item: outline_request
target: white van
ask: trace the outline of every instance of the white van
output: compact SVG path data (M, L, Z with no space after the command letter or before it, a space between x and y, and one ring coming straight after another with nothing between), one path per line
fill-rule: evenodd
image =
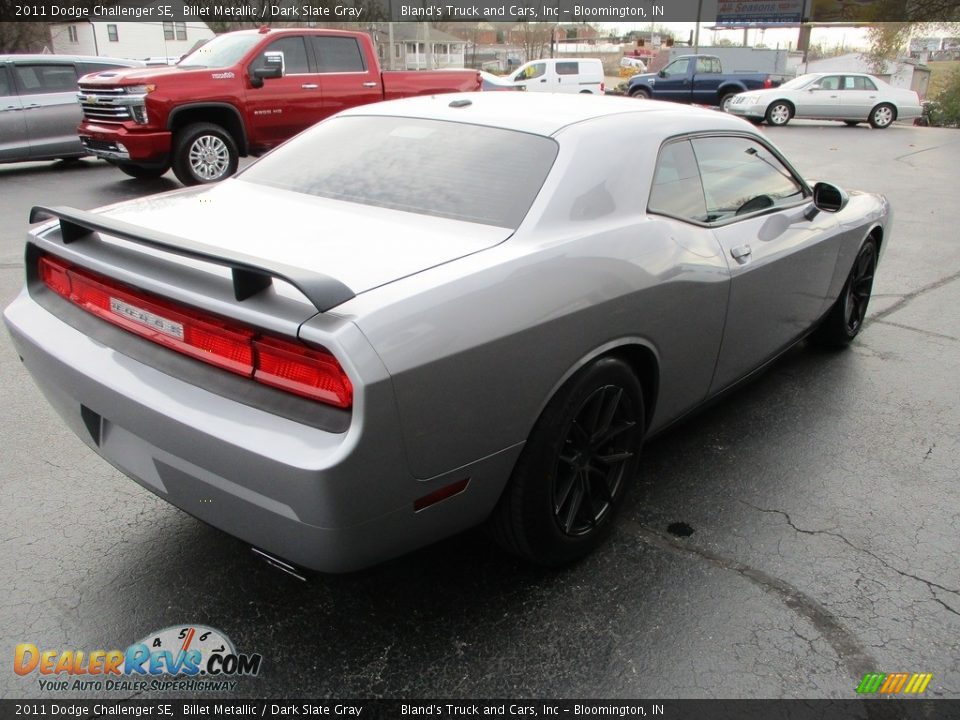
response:
M604 94L604 74L601 60L596 58L580 58L578 59L542 59L529 62L521 66L511 77L512 82L531 92L551 92Z

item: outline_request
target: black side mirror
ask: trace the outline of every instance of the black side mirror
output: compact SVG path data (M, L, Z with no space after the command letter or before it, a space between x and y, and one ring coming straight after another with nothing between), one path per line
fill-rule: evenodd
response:
M665 70L660 70L658 73L658 77L663 78L667 77Z
M284 73L284 57L283 52L275 51L267 51L263 57L263 65L252 69L251 82L253 86L258 88L262 86L265 79L273 79L283 77Z

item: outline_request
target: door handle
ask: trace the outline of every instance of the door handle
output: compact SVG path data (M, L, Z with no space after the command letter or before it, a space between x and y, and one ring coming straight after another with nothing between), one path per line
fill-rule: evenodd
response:
M301 88L310 90L317 89L318 85L314 83L306 83L301 85Z
M21 111L23 108L19 106L9 106L7 107L2 109L2 111Z
M361 85L366 88L373 88L377 87L377 83L376 82L368 81L370 82L365 82Z
M541 83L545 83L547 82L546 78L544 78L540 80Z
M752 250L749 244L744 244L744 245L732 248L730 251L732 257L739 262L744 263L751 256Z
M833 95L829 96L830 98L835 99L839 96L836 95Z

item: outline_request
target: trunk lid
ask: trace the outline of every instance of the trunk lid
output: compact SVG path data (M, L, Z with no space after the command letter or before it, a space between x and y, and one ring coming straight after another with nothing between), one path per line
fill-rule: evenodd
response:
M333 200L257 185L236 178L213 186L186 189L123 203L103 210L103 215L197 242L304 269L337 279L357 294L499 244L513 233L511 229Z

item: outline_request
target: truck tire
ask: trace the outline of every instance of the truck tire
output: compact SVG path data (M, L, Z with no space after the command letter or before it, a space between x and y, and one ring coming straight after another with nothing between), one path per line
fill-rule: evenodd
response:
M171 166L167 165L156 167L148 167L126 163L116 165L122 172L133 178L145 180L159 178L169 170Z
M729 112L728 107L732 99L739 93L733 92L727 92L721 97L719 101L719 105L720 109L724 112Z
M179 181L188 186L217 182L233 175L238 168L239 156L236 144L230 134L220 126L210 123L193 123L181 128L174 136L172 163L174 173Z
M631 97L638 99L643 99L648 100L651 96L649 90L643 87L638 87L633 89L629 93Z

